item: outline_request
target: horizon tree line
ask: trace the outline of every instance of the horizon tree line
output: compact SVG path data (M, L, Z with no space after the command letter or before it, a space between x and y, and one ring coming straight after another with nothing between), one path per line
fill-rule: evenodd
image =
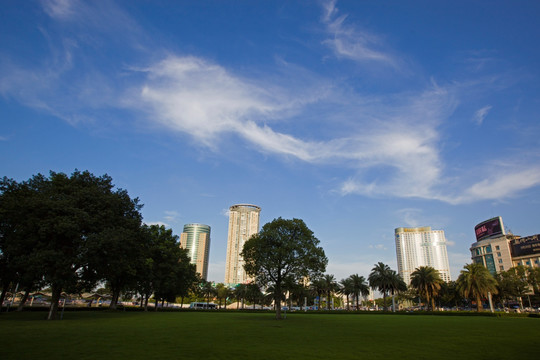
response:
M313 233L300 218L290 220L278 218L264 225L260 232L247 241L242 251L246 272L256 279L252 284L241 284L233 291L222 284L214 285L199 278L187 254L187 250L180 248L177 236L163 226L142 224L140 199L132 199L125 190L115 188L109 175L97 177L87 171L82 172L75 170L70 176L50 171L49 178L39 174L19 183L5 177L0 182L0 303L1 305L10 286L17 284L24 293L22 304L31 290L50 286L52 296L48 319L57 318L59 299L63 291L77 293L92 289L99 283L106 283L112 295L110 307L115 309L121 293L134 292L142 295L141 305L147 310L149 300L153 296L156 303L173 302L178 297L183 298L197 293L208 301L215 299L226 304L231 296L255 304L275 304L276 318L280 320L281 302L301 304L303 299L318 299L320 309L322 297L326 297L326 310L330 307L331 298L337 294L345 296L350 309L349 296L353 299L357 311L360 307L360 297L365 297L371 287L381 292L383 309L388 311L387 297L391 296L393 312L396 298L411 301L417 297L425 301L425 308L435 310L437 301L457 303L464 298L473 299L481 312L483 300L491 293L499 301L508 304L511 298L522 298L533 290L533 295L538 296L540 277L540 268L517 267L493 276L480 264L466 264L456 281L448 284L443 282L438 271L431 267L423 266L413 271L410 286L406 285L396 271L381 262L375 264L367 278L354 274L338 282L332 274L324 274L328 260Z

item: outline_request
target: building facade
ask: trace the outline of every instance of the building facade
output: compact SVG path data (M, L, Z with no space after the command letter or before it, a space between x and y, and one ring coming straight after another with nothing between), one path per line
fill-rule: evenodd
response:
M193 223L184 225L183 231L180 238L180 246L183 248L188 250L188 255L191 259L191 263L196 265L196 270L200 275L202 279L207 280L210 244L210 234L211 230L210 226L202 224Z
M540 267L540 234L524 237L506 233L501 216L487 220L475 226L476 242L472 244L470 249L472 262L484 265L493 275L500 272L506 271L516 266Z
M259 220L261 208L255 205L247 204L238 204L230 207L229 212L229 221L225 279L225 284L232 286L242 283L246 283L250 280L245 272L243 265L244 261L240 254L246 241L253 235L259 232Z
M433 230L429 227L406 228L402 227L395 229L396 250L398 266L398 273L408 286L411 280L411 275L419 266L429 266L434 268L439 271L442 280L446 282L451 281L450 271L446 245L446 241L443 230Z

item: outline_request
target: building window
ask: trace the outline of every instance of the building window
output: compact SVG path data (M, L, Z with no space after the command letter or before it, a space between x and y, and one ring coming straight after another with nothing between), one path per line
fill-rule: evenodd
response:
M504 260L500 259L497 261L501 264L504 262L502 261Z
M500 248L497 244L496 249L496 250L500 250Z
M499 252L497 252L497 256L500 257L501 257L501 253Z
M500 265L502 266L499 267L502 272L504 270L504 266Z

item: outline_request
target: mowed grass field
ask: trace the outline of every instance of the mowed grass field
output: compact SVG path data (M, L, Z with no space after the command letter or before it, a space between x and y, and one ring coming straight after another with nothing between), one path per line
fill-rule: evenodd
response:
M44 321L45 312L0 314L0 359L6 359L180 359L492 359L537 358L540 348L540 318L510 318L418 315L412 316L367 314L361 315L342 315L288 313L286 320L276 321L272 313L206 312L115 312L66 312L63 321Z

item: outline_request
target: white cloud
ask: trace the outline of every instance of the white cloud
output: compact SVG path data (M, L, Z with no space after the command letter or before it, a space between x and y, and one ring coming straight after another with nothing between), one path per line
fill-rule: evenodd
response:
M487 179L485 179L475 184L466 190L465 195L461 198L457 199L463 202L466 202L468 197L475 200L492 199L500 199L514 196L519 192L532 187L536 186L540 184L540 167L534 167L529 169L512 171L512 169L507 169L510 171L504 171L501 168L501 173Z
M383 244L378 244L374 245L370 245L367 247L371 249L382 250L387 250L387 247Z
M474 117L474 122L478 125L482 125L483 122L485 118L491 109L493 107L488 105L476 111Z
M249 119L255 116L264 118L268 114L279 111L279 105L261 88L253 85L227 72L223 67L195 57L170 57L144 70L148 74L147 82L142 88L140 95L142 101L149 106L148 111L157 116L157 120L167 127L179 131L188 133L206 146L213 147L222 133L235 133L250 137L251 131L260 131L259 127L251 125L251 130L245 130L244 126L250 126Z
M419 209L410 208L406 208L397 211L398 215L402 220L405 225L409 227L416 227L420 226L420 222L418 219L419 215L423 212Z
M156 222L145 222L145 224L149 226L154 225L163 226L167 228L170 228L170 225L166 223L158 221Z
M76 13L76 9L83 5L77 1L73 0L42 0L41 2L46 13L53 18L60 19L62 20L72 18Z
M165 217L164 215L165 220L169 223L176 223L180 214L176 211L165 211Z
M226 208L221 210L221 215L222 215L228 218L230 216L230 212L229 208Z
M323 43L332 49L334 53L337 57L350 59L356 61L372 61L394 66L396 65L395 59L388 53L380 49L383 45L381 39L377 36L364 30L360 31L352 26L346 24L347 15L338 16L339 12L335 0L331 0L323 4L324 10L322 21L325 26L327 31L333 38L327 39Z
M16 62L0 58L0 94L17 100L26 105L46 111L72 123L93 118L94 111L119 107L138 113L142 110L149 122L155 122L166 129L187 134L198 144L216 151L226 142L240 138L258 151L316 164L339 166L350 172L348 179L342 179L338 189L342 195L357 194L366 196L434 199L454 204L514 196L520 191L540 184L539 168L515 167L483 179L462 179L458 179L451 190L447 185L449 177L458 178L453 174L449 174L442 157L440 127L454 110L464 87L479 86L455 83L441 87L434 82L423 89L383 96L360 94L280 60L276 73L245 76L200 57L170 55L128 75L142 74L142 79L133 76L104 73L90 66L81 68L78 61L79 42L61 36L51 48L51 59L33 68L23 68ZM146 37L133 20L113 3L78 3L58 0L43 2L44 10L56 20L78 19L77 26L84 26L100 33L130 40L128 46L135 47L137 39ZM371 61L393 65L397 61L383 47L379 38L346 23L347 17L339 14L335 1L328 1L321 20L332 37L325 43L333 48L335 55L361 61ZM303 126L314 129L319 125L342 129L326 133L311 132L307 138ZM476 112L474 120L481 124L492 108L487 105ZM161 51L152 48L153 57L158 58ZM115 26L125 26L125 30L115 33ZM339 112L339 126L332 126ZM73 75L72 68L86 75ZM279 73L283 68L290 69L287 74ZM125 89L127 81L131 81L131 89ZM167 215L166 222L172 222L173 216Z

